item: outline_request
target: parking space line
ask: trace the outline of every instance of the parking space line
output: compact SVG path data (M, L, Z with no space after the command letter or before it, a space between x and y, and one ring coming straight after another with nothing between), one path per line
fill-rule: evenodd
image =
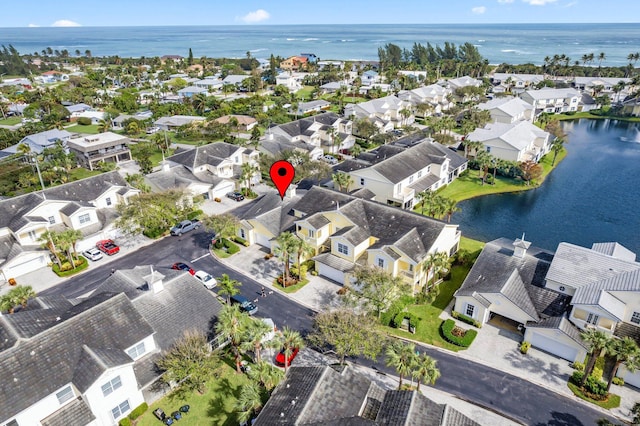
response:
M210 255L208 254L210 253L207 253L203 255L190 261L192 263L194 263Z

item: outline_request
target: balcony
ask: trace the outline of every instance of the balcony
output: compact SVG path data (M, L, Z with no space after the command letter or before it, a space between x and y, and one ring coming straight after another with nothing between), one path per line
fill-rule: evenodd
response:
M91 160L99 159L109 157L115 156L121 153L130 152L128 147L123 148L118 146L118 148L114 148L90 152L85 155Z
M413 279L415 277L415 273L414 271L404 270L400 270L401 274L406 277L409 278Z

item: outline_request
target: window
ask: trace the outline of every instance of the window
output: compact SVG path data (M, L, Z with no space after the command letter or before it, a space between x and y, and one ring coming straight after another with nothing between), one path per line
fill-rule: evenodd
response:
M384 259L380 258L379 259L378 257L377 262L378 267L384 268L385 264L385 263Z
M426 171L427 174L431 172L430 171L431 166L429 166L431 165L427 166Z
M120 376L118 376L101 386L102 392L105 397L110 394L114 391L122 386Z
M489 153L491 152L491 148L490 146L486 146L486 152Z
M144 354L146 350L145 351L145 346L144 342L140 342L140 343L133 347L127 350L126 353L134 360L138 358Z
M240 237L244 239L246 238L246 235L244 229L240 228Z
M420 178L421 178L422 174L422 170L421 169L418 173L417 177Z
M308 231L308 235L310 238L314 238L315 236L315 231L310 229Z
M74 395L71 386L68 386L55 394L60 404L62 404L67 401L73 398Z
M636 324L640 324L640 312L633 312L633 313L630 320L631 322Z
M473 318L474 313L475 309L475 306L470 304L467 304L465 312L465 315L471 318Z
M349 251L348 246L340 243L337 244L337 249L339 253L341 253L345 255L349 255Z
M55 224L55 216L49 216L48 220L49 222L49 224Z
M79 222L80 224L84 224L90 222L90 214L88 213L84 214L79 216Z
M414 265L410 264L409 263L408 270L411 272L415 271L414 270Z
M114 420L117 420L130 410L129 400L125 400L111 410Z
M111 206L112 204L111 198L109 197L108 196L105 200L107 206Z
M594 324L592 325L597 325L599 317L598 315L591 313L590 312L587 318L587 323Z
M360 185L363 186L365 185L365 180L364 178L360 178Z
M409 184L413 183L414 177L412 174L409 178Z
M29 238L34 241L38 239L36 232L32 230L31 230L29 231L28 232Z

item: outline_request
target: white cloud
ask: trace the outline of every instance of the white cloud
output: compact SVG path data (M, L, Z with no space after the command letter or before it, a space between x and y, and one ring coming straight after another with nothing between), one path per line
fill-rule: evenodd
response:
M578 4L578 1L573 1L565 5L566 8L569 8Z
M58 20L51 24L52 27L79 27L82 25L78 23L70 20L62 19L64 20Z
M264 21L270 19L270 14L263 9L259 9L246 14L238 19L246 23L256 23Z
M484 6L480 6L476 7L473 7L471 10L473 14L478 14L476 15L484 14L486 11L486 7Z
M504 4L508 4L513 3L514 0L496 0L499 2L497 3Z
M29 26L27 27L31 28L40 27L40 25L31 23L27 25Z
M558 0L522 0L526 3L531 4L529 5L543 6L549 3L553 3L557 1Z

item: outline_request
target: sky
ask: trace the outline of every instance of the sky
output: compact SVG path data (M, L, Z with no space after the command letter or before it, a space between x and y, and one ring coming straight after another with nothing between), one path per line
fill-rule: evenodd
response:
M23 0L19 2L10 2L2 7L4 13L0 13L0 27L105 26L196 25L275 25L298 24L370 24L507 23L563 23L638 22L640 15L640 0L449 0L324 0L320 1L244 0L231 1L223 0L109 0L105 2L88 2L84 0Z

